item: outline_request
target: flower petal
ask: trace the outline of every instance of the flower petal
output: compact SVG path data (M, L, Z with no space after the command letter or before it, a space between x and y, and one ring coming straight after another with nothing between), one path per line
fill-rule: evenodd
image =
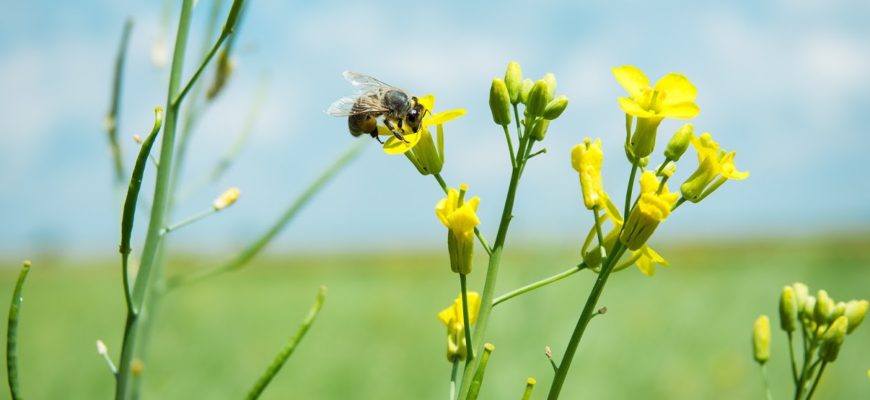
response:
M435 99L433 95L432 94L428 94L422 97L418 97L417 103L423 105L424 108L430 111L434 109Z
M664 103L661 107L660 115L664 117L679 119L687 119L694 118L700 111L699 107L694 102L686 101L687 102L673 103Z
M637 99L641 97L641 90L650 86L649 81L643 72L639 69L633 66L627 65L623 65L623 66L612 68L612 71L617 81L633 98Z
M423 126L440 125L457 118L462 116L466 113L465 109L455 109L453 110L446 111L435 114L428 118L424 118Z
M654 112L646 110L639 104L631 99L623 97L620 97L618 100L620 106L625 113L639 118L648 118L653 116Z
M394 136L389 138L383 146L384 152L388 154L403 154L415 146L419 141L422 136L418 133L412 133L410 134L405 134L404 137L407 143L398 139Z
M686 77L680 74L670 73L660 79L653 88L657 91L665 93L665 96L662 101L663 106L679 103L688 102L694 102L697 95L697 89Z

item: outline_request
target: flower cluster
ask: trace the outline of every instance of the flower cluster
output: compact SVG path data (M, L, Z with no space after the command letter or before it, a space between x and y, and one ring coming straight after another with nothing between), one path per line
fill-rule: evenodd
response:
M809 294L809 288L804 284L798 282L783 288L779 304L780 327L788 336L794 382L796 386L795 399L809 398L824 370L826 364L836 361L847 336L854 332L863 321L870 305L867 300L834 301L825 290L819 290L815 296ZM770 355L770 330L769 323L756 323L753 330L753 352L755 360L762 365L767 361ZM799 331L803 340L803 363L798 363L794 356L793 335ZM768 316L762 315L758 320L767 320Z

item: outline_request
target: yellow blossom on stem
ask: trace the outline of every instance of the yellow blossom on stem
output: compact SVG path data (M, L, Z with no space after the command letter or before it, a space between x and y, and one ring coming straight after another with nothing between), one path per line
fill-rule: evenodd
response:
M407 125L403 126L403 136L407 142L404 142L395 137L391 131L384 126L378 125L378 134L384 136L392 136L385 143L383 147L386 154L402 154L412 149L420 142L423 130L428 131L428 127L435 125L442 125L465 114L465 109L458 109L450 110L438 113L434 113L435 97L431 94L419 98L418 103L422 105L427 110L417 133L412 132Z
M660 222L664 221L669 216L672 207L677 201L678 193L670 193L666 185L662 185L659 191L660 182L653 171L644 171L640 180L641 192L636 204L627 218L626 224L620 236L620 240L631 250L637 250L641 248L652 234Z
M680 187L683 197L692 202L699 202L723 184L728 180L742 180L749 177L749 171L738 171L733 160L737 152L726 152L720 149L719 145L707 131L699 137L692 136L691 143L698 153L699 165L696 170Z
M626 261L616 266L613 271L617 271L626 268L632 264L636 265L640 272L649 277L655 276L655 264L664 266L668 266L670 263L648 245L644 245L638 250L631 252L632 256Z
M627 115L638 118L634 134L631 137L627 147L633 154L636 159L648 156L654 148L657 129L663 118L687 119L695 117L700 111L694 101L697 94L697 89L685 76L674 73L670 73L661 78L654 86L650 86L649 80L641 70L633 66L625 65L611 69L618 83L628 92L629 97L619 97L619 105Z
M603 153L600 138L596 139L594 143L587 137L582 144L577 145L572 149L571 156L572 167L579 173L580 182L583 195L584 204L587 209L593 209L595 206L601 209L605 208L605 203L608 197L603 188L601 171L603 162Z
M461 294L455 299L454 303L438 313L438 318L444 323L447 328L447 336L448 342L447 357L450 362L456 359L464 359L467 354L467 347L465 339L464 315L463 310L462 297ZM478 292L468 292L467 295L469 313L468 317L470 325L474 325L477 320L481 300Z
M450 254L451 270L458 273L467 274L471 272L474 243L474 228L481 223L476 213L480 200L477 196L465 201L464 197L468 187L462 184L459 191L452 188L448 189L447 197L442 199L436 204L435 211L436 215L448 230L448 249Z

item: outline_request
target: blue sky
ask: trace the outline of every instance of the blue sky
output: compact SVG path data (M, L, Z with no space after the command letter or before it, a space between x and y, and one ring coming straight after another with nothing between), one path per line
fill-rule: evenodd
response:
M191 195L175 219L200 211L226 186L240 186L243 198L232 209L176 233L181 247L196 252L238 248L267 226L320 170L352 143L345 121L322 113L333 100L353 92L341 76L343 69L364 72L416 94L435 93L438 110L463 107L468 115L446 127L447 160L443 174L449 184L468 183L481 200L482 231L494 237L508 178L508 161L502 131L491 122L487 101L491 78L502 75L508 60L518 60L533 79L552 71L571 104L552 126L544 144L550 152L530 163L519 192L511 240L572 245L580 240L591 219L582 207L576 173L570 168L569 150L585 136L601 137L605 146L605 186L618 197L628 173L622 150L623 116L615 100L624 93L611 76L611 66L636 64L654 80L670 71L686 74L698 88L701 113L693 122L698 131L710 131L726 149L737 150L737 166L753 173L748 181L730 182L701 204L682 208L660 230L661 238L698 240L865 229L870 219L870 182L859 169L867 149L867 114L870 109L870 30L863 19L870 14L870 3L810 1L697 3L557 2L545 4L493 2L312 2L301 5L283 1L253 0L239 38L238 69L225 93L207 110L195 134L184 178L189 185L198 181L233 142L264 75L268 83L266 99L249 142L223 181ZM113 188L103 118L108 107L112 61L124 19L131 15L135 21L125 80L121 127L128 164L137 146L128 138L150 128L153 107L165 103L166 72L151 65L150 51L160 29L162 2L37 2L6 4L0 25L0 248L5 256L17 259L51 248L81 254L110 256L116 252L120 195ZM443 231L432 210L441 193L432 178L419 176L404 157L384 155L373 141L365 153L324 190L272 247L276 251L317 248L393 248L400 243L417 247L443 244ZM209 1L197 5L190 51L198 52ZM678 178L685 178L695 167L692 153L679 165ZM680 125L676 120L662 123L659 145Z

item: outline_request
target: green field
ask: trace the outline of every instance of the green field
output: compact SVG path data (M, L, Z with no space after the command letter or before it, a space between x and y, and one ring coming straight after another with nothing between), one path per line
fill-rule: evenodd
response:
M446 399L450 366L445 357L445 330L434 314L451 302L458 292L458 279L448 271L446 250L389 254L308 255L256 260L246 269L171 293L161 306L145 371L145 398L241 399L304 317L320 284L330 289L322 312L304 341L264 394L269 399ZM769 314L778 328L777 303L781 286L801 280L813 289L826 288L836 301L870 297L870 242L866 235L813 240L724 244L716 248L679 245L660 249L673 264L650 279L631 269L614 275L601 300L610 312L593 320L580 348L563 393L564 399L763 399L760 375L751 359L750 336L752 321L761 313ZM20 382L27 399L109 399L113 393L113 379L95 350L95 340L102 337L116 360L125 316L118 271L110 261L68 263L36 257L27 283L19 332ZM539 383L534 399L543 399L553 373L542 351L549 344L559 359L595 276L586 270L559 283L499 305L493 312L488 339L496 345L481 393L483 399L519 399L527 377L535 377ZM870 399L870 327L864 325L848 337L839 359L828 368L817 393L817 399ZM530 249L506 252L497 294L568 268L577 261L573 250ZM785 336L776 328L769 367L774 399L792 398ZM9 301L18 268L9 260L0 271L0 300ZM481 287L485 259L479 256L470 280L473 288ZM192 257L176 260L175 265L209 265Z

